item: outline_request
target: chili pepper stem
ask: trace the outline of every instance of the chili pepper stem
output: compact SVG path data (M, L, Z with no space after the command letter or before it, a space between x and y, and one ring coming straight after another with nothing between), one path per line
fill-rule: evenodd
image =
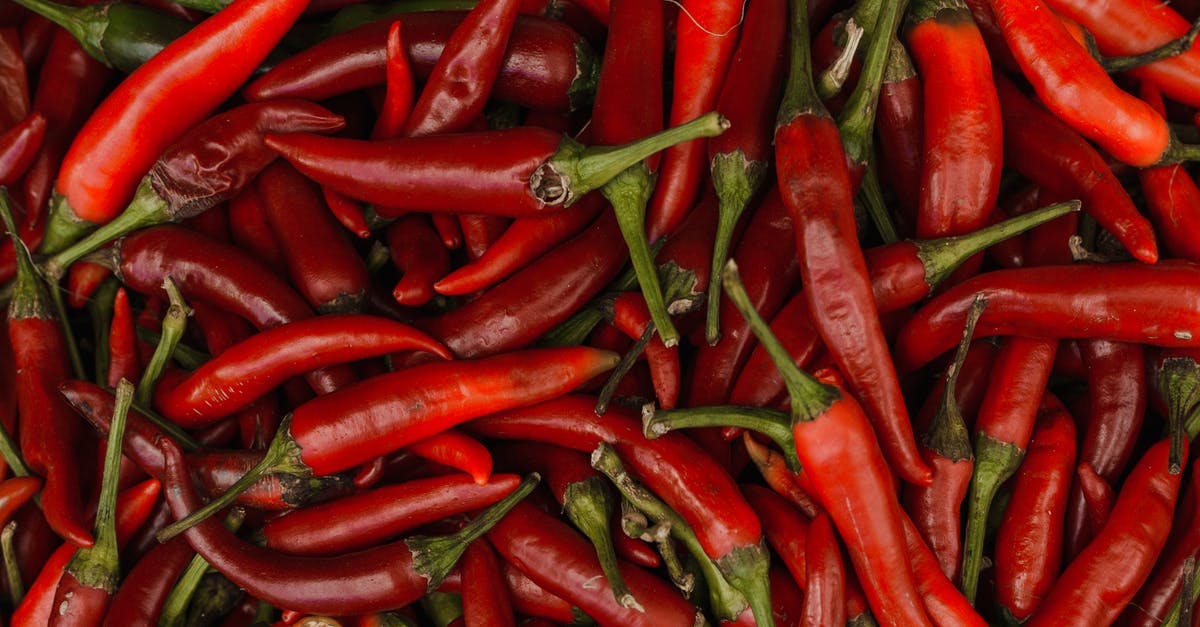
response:
M1183 585L1179 595L1172 605L1168 613L1161 623L1161 627L1175 627L1192 624L1192 609L1200 592L1200 586L1196 586L1196 558L1188 557L1184 562L1182 576Z
M0 532L0 554L3 558L5 575L7 579L11 601L14 607L19 607L25 594L25 588L21 575L14 544L14 537L17 527L17 521L9 521Z
M1200 425L1195 419L1200 408L1200 364L1190 358L1182 357L1173 357L1164 360L1158 374L1156 384L1167 405L1170 425L1182 424L1189 439L1194 438L1200 429Z
M776 443L782 451L788 467L793 472L800 472L800 463L797 457L791 418L787 413L765 408L730 406L721 406L666 410L656 409L651 403L642 407L643 433L647 439L654 439L676 429L733 426L762 433Z
M932 287L938 285L954 272L967 259L993 245L1067 214L1080 211L1081 203L1078 199L1055 204L1011 218L965 235L918 241L918 256L924 266L927 284Z
M596 475L568 485L563 494L563 509L569 520L588 537L594 547L602 569L619 605L645 613L644 608L629 590L618 568L618 564L609 524L613 509L611 500L601 479Z
M816 80L817 93L822 100L829 100L838 95L847 80L861 41L865 33L865 29L858 24L854 17L849 17L844 26L845 35L847 39L842 52L832 65L820 74Z
M177 287L170 277L165 277L163 287L169 296L169 305L162 323L162 337L145 369L137 388L136 399L140 405L151 406L154 389L183 334L186 329L186 319L192 312L185 302Z
M1024 456L1024 451L1010 443L995 439L981 432L976 438L975 449L975 469L970 486L960 587L967 600L974 604L977 595L979 574L981 569L982 554L989 509L1001 484L1015 472Z
M729 126L729 121L715 112L710 112L686 123L621 146L606 146L586 147L573 139L565 138L554 156L535 170L529 181L530 190L536 198L548 205L570 205L587 193L603 185L634 164L674 144L700 138L718 136Z
M540 481L541 477L538 473L532 473L523 479L520 485L510 494L490 507L456 533L451 535L434 537L420 536L410 538L404 541L412 553L413 570L425 576L428 581L427 589L431 592L437 588L456 564L470 543L479 538L489 530L515 506L533 491Z
M165 542L231 504L239 494L243 493L264 476L274 473L290 474L302 478L310 477L313 473L301 460L301 449L290 435L291 413L282 419L275 437L261 460L244 475L230 486L227 490L187 516L167 526L155 535L160 542Z
M97 226L93 223L76 216L65 197L56 193L51 200L43 241L38 251L43 254L55 254L69 247Z
M758 545L738 547L718 560L716 565L732 586L744 594L758 625L767 626L774 625L769 583L770 556L764 542L760 541Z
M655 334L655 327L652 320L639 338L621 358L612 371L598 395L595 410L596 414L602 416L607 410L613 396L620 382L636 363L637 357L643 353Z
M1197 19L1185 34L1149 51L1140 54L1123 56L1107 57L1099 55L1095 41L1090 32L1087 32L1088 47L1106 71L1111 74L1129 71L1161 60L1180 55L1191 48L1200 32L1200 19Z
M111 66L103 50L101 43L107 24L105 14L110 3L103 3L82 7L75 7L42 0L14 0L15 3L29 10L63 28L75 38L89 55Z
M601 191L611 204L630 254L632 265L655 327L666 346L671 347L678 344L679 335L672 322L664 297L653 255L650 251L645 232L646 207L654 187L654 178L644 163L639 163L621 172L602 187Z
M720 271L724 267L737 223L756 191L760 188L768 173L767 162L748 160L743 151L739 149L729 153L719 153L712 158L710 169L713 182L718 198L718 222L714 245L710 277L707 293L706 338L709 345L715 345L720 338L719 314L721 298Z
M887 208L878 176L877 167L873 160L869 160L860 187L860 199L880 236L884 244L892 244L901 240Z
M956 400L956 389L959 373L967 356L975 328L987 304L986 298L982 294L977 296L968 312L962 338L956 350L954 360L948 367L940 405L925 436L925 445L940 456L953 462L966 461L973 461L974 453L970 440L970 435Z
M133 398L133 384L123 378L117 387L114 411L108 437L103 469L103 476L95 523L95 542L92 547L78 550L66 568L82 586L106 590L110 595L116 591L120 571L116 532L116 505L123 441L128 412Z
M865 164L870 156L879 94L890 49L906 0L895 0L883 4L877 14L871 42L868 47L859 81L846 104L838 116L838 125L848 164Z
M113 220L103 225L63 249L56 252L48 250L43 245L43 252L53 252L53 256L44 262L45 273L51 282L57 282L62 276L70 265L111 241L134 230L168 222L173 220L167 202L156 192L151 184L150 175L142 178L133 199L124 211Z

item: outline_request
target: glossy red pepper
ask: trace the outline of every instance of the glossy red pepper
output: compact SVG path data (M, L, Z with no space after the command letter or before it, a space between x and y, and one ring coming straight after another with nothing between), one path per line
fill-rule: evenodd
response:
M1170 257L1200 262L1200 248L1194 240L1185 236L1196 224L1200 224L1200 188L1181 163L1141 169L1138 172L1146 202L1146 209L1155 227L1155 233L1161 240L1163 246ZM1165 117L1165 110L1161 96L1149 82L1143 82L1141 89L1141 97ZM1164 4L1161 11L1170 11Z
M195 553L184 538L176 538L166 543L156 546L138 561L122 580L105 616L103 625L113 627L136 624L151 624L157 622L170 592L174 587L176 580L191 561Z
M1184 564L1189 557L1195 559L1200 553L1200 528L1197 524L1197 507L1200 502L1200 482L1196 481L1194 467L1177 504L1168 540L1150 575L1133 600L1122 613L1122 618L1135 627L1151 627L1162 624L1173 603L1178 599L1183 588Z
M876 121L883 176L896 192L900 211L896 217L902 232L910 235L914 233L919 202L924 138L924 118L923 85L904 46L898 42L892 45L879 96L879 109Z
M1084 463L1077 466L1076 480L1082 494L1089 518L1088 527L1091 536L1097 534L1107 522L1112 510L1116 496L1111 485L1088 464Z
M267 221L264 205L255 188L251 186L230 201L229 210L231 239L238 247L248 252L256 259L282 277L285 273L283 257L278 240Z
M516 619L508 592L503 583L503 575L500 569L499 561L493 549L485 542L473 542L467 549L463 556L461 566L463 585L464 627L516 627Z
M470 215L459 215L459 221L463 236L463 247L469 259L474 260L482 256L495 240L499 238L513 220L502 216Z
M667 347L660 336L650 340L645 349L645 354L654 386L656 398L659 406L665 409L673 408L678 400L680 387L681 369L678 346ZM633 292L624 292L613 301L613 324L635 340L643 336L652 321L651 313L641 295Z
M747 500L759 515L763 524L764 533L769 543L797 584L807 592L808 588L807 546L810 524L801 512L783 497L769 489L754 484L744 484L739 487Z
M18 180L34 162L42 148L46 133L47 120L43 114L35 111L12 127L0 134L0 185L10 186Z
M438 464L465 472L479 485L487 484L492 471L493 461L490 451L480 442L456 429L448 429L408 445L406 449L419 457Z
M807 567L804 610L800 623L803 627L815 627L825 625L840 625L846 623L845 575L838 539L829 515L821 511L811 523L807 537L806 560Z
M123 288L118 288L113 305L113 315L110 327L108 344L109 352L107 383L113 389L122 378L132 381L140 378L141 368L136 349L136 333L132 311L127 294Z
M934 624L941 626L962 625L972 627L982 627L988 623L979 615L954 584L939 567L938 560L928 546L922 539L913 522L906 516L904 522L905 542L925 608Z

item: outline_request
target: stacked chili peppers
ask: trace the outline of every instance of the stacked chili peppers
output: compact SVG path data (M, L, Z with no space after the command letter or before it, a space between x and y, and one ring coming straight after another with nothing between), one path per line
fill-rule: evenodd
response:
M1200 155L1197 3L1049 0L479 0L158 0L143 4L0 0L0 301L0 616L15 625L468 625L753 625L1197 624L1200 490L1191 455L1200 426L1200 196L1189 162Z

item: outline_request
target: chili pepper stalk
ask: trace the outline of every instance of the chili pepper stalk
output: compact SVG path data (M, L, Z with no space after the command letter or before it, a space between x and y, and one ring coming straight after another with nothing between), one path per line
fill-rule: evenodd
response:
M9 597L14 608L20 606L25 594L25 588L21 573L14 542L14 537L18 526L16 521L9 521L0 532L0 556L3 560L4 572L9 589Z
M1190 356L1179 355L1168 357L1157 364L1156 384L1166 403L1168 410L1168 429L1171 440L1170 453L1170 472L1179 473L1182 466L1182 456L1183 438L1191 439L1197 430L1196 420L1197 410L1200 406L1200 364Z
M208 562L200 555L194 555L183 571L178 577L177 581L164 601L158 624L164 627L180 627L184 625L189 605L201 580L210 569ZM223 523L227 529L236 533L244 519L245 511L240 508L234 508L226 517Z
M139 404L145 407L151 406L154 388L171 358L175 348L181 339L186 329L187 319L193 312L187 305L174 281L168 276L164 281L163 288L168 294L169 306L162 322L161 337L137 387L136 399Z

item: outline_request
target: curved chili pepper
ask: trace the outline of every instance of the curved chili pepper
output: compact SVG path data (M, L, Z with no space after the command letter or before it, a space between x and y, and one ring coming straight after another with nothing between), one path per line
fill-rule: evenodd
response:
M562 522L530 505L519 504L487 534L489 542L507 560L537 584L601 622L626 625L692 625L696 619L696 611L686 599L662 580L630 564L621 564L621 574L636 597L644 600L644 612L620 606L607 586L599 564L588 542Z
M475 520L459 534L437 538L413 538L363 551L334 557L291 556L242 542L215 520L205 520L185 531L189 544L217 570L255 596L276 605L301 611L337 614L358 614L402 606L415 601L437 585L458 559L469 541L480 535L534 487L534 481L525 481L519 489ZM180 449L165 439L161 446L167 469L165 494L174 514L180 519L197 510L201 502L185 477L187 471Z
M262 143L266 133L325 132L340 130L345 124L343 118L313 103L293 100L243 105L205 120L178 138L154 161L149 173L144 176L128 206L117 216L83 240L55 254L47 263L49 273L53 274L107 242L133 230L167 222L177 222L200 215L219 204L240 194L277 156ZM297 191L289 200L299 204L302 193ZM312 222L314 218L296 216L298 222ZM274 189L270 184L260 182L259 186ZM299 185L294 179L289 184Z
M1115 494L1111 485L1088 464L1084 463L1077 466L1076 480L1083 495L1083 499L1089 516L1088 529L1093 536L1099 532L1108 521L1115 499Z
M492 468L493 461L489 450L476 440L455 429L449 429L408 445L406 449L423 458L467 473L479 486L488 483Z
M435 295L434 290L439 281L444 279L452 264L449 253L425 216L415 213L402 216L388 227L386 236L393 263L402 272L402 277L393 290L392 294L396 301L402 305L419 306L428 303Z
M659 406L665 409L669 409L675 406L679 393L681 370L677 346L667 347L660 336L650 340L644 349ZM650 312L641 294L626 291L613 301L613 325L634 339L640 338L653 323Z
M1077 342L1086 368L1089 392L1089 418L1082 434L1078 458L1080 464L1086 463L1108 482L1113 483L1120 479L1132 457L1138 434L1141 430L1147 404L1146 365L1145 351L1140 344L1097 340ZM1093 534L1088 532L1088 519L1082 493L1073 489L1067 510L1066 533L1066 556L1076 556Z
M136 349L136 334L132 311L126 292L123 288L118 288L113 306L113 314L109 336L109 358L107 380L108 386L114 388L121 379L133 380L139 378L141 368Z
M464 625L472 626L516 627L516 621L511 601L504 585L497 557L492 548L486 542L474 542L465 550L460 567L462 572Z
M66 338L46 292L36 275L29 253L17 236L6 192L0 188L0 215L17 251L18 270L16 288L8 308L7 333L13 352L17 375L16 390L21 427L19 433L21 454L32 472L45 479L41 504L48 523L62 537L78 547L91 547L94 539L84 524L80 463L77 450L86 443L86 436L79 421L56 393L57 386L71 377Z
M1062 532L1065 520L1065 509L1075 463L1075 427L1071 416L1062 408L1052 408L1039 414L1025 457L1015 477L1015 482L996 540L995 561L996 597L1006 616L1018 622L1025 620L1033 613L1040 599L1049 591L1060 570L1063 559Z
M571 204L588 191L596 189L628 167L674 143L690 138L720 134L729 124L714 112L682 127L676 127L619 148L587 148L550 130L529 127L371 142L300 134L267 136L266 143L308 177L336 191L375 204L382 215L393 218L398 211L411 210L470 213L516 217L542 215ZM472 154L471 160L463 160L463 154Z
M47 118L42 114L35 111L0 135L0 185L7 186L11 185L21 177L36 159L42 146L46 134Z
M614 353L581 347L514 352L477 361L432 363L368 379L305 403L292 412L259 464L245 474L231 489L186 519L170 526L159 535L164 540L229 503L244 488L269 473L281 472L304 478L329 475L350 468L471 419L493 412L544 401L569 392L593 377L612 368L618 358Z
M889 459L903 479L920 485L930 481L930 472L918 454L888 347L878 320L866 266L856 234L851 187L844 154L835 124L817 97L812 82L807 17L803 6L792 8L792 61L775 139L778 181L782 198L792 216L800 262L802 286L812 312L822 312L812 318L831 355L846 373L852 389L860 395Z
M942 570L936 557L923 540L912 520L904 516L903 525L906 544L913 571L922 595L922 600L932 622L936 625L943 626L960 625L972 627L982 627L988 623L980 616Z
M468 259L474 260L482 256L494 241L499 238L513 220L500 216L470 215L458 215L459 222L463 235L464 249L467 254Z
M1200 273L1190 264L1165 262L1157 264L1115 264L1042 267L990 272L971 279L941 294L919 310L900 332L896 345L896 362L901 371L908 372L922 366L955 344L954 330L978 292L990 302L979 323L980 336L1020 334L1029 337L1076 338L1105 338L1119 341L1166 346L1193 347L1200 338L1200 321L1192 316L1200 301L1200 293L1191 293Z
M296 19L306 3L301 0L270 2L242 0L186 33L135 71L103 101L76 137L63 162L56 185L58 198L47 229L50 242L43 245L46 252L61 250L91 224L104 224L117 216L134 193L140 177L149 170L164 149L223 102L247 78ZM220 72L195 72L196 67L220 67ZM137 141L129 141L136 132Z
M1044 596L1027 624L1036 627L1043 625L1090 625L1111 623L1134 596L1148 576L1167 538L1178 493L1181 474L1168 472L1171 443L1169 438L1157 443L1144 454L1125 481L1108 522L1096 537L1062 572L1049 592Z
M157 622L167 598L177 579L196 554L184 538L176 538L164 544L156 546L140 559L122 580L113 598L104 619L104 625L114 627L137 624L153 624Z
M598 61L588 43L569 27L550 19L523 15L517 17L491 95L495 98L542 110L568 111L587 103L595 86ZM343 93L385 83L386 42L392 19L387 18L334 36L280 63L244 88L242 94L250 101L284 98L301 98L318 102ZM403 19L401 37L415 77L419 82L427 79L452 33L465 17L466 12L434 11L407 14Z
M920 202L917 214L916 232L918 237L937 237L967 233L984 225L998 195L1003 143L1000 110L989 58L982 38L963 2L944 3L917 2L913 7L907 32L908 44L921 76L924 93L924 142Z
M432 286L437 293L447 295L468 294L491 286L532 262L555 246L579 233L592 222L603 207L602 196L591 193L572 206L550 216L516 219L505 231L480 257L447 273L443 272ZM395 262L396 247L389 240ZM405 273L409 272L406 266L400 266Z
M685 0L676 26L675 62L670 102L669 125L676 126L697 118L715 107L736 48L743 17L743 3L732 0L719 0L700 2ZM693 140L668 149L664 154L660 174L648 207L647 238L651 243L674 232L694 205L705 170L706 142Z
M786 2L765 1L751 4L744 17L738 47L734 53L717 102L717 109L731 121L731 131L708 141L708 157L712 179L719 201L718 211L720 216L707 289L706 340L712 345L719 339L720 291L720 271L725 265L736 224L744 211L766 181L772 154L773 121L780 100L785 58L786 18Z
M26 595L11 617L12 623L19 625L44 625L49 623L54 610L54 597L65 568L78 547L67 541L45 560L37 577L29 586ZM161 490L161 485L157 479L150 479L120 493L117 497L116 515L117 543L118 547L124 546L152 512Z
M1122 620L1135 627L1153 627L1161 624L1184 588L1184 572L1186 560L1200 555L1200 528L1197 524L1197 506L1200 502L1200 485L1193 471L1176 506L1170 534L1163 551L1159 556L1151 573L1133 600L1122 613Z
M380 138L400 136L411 112L416 99L414 79L411 65L403 45L402 23L398 20L391 23L388 32L386 50L385 95L371 134L372 138Z

